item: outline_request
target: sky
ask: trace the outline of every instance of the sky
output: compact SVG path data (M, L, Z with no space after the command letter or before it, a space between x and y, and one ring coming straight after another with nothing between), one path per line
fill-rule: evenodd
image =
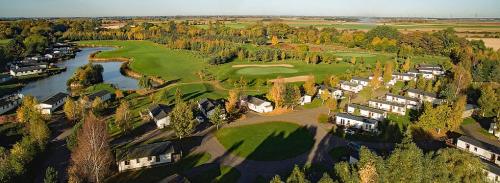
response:
M500 18L500 0L0 0L0 17L91 17L114 16L164 16L187 15L280 15L303 16L358 16L381 17L428 17L451 18L473 18L477 17Z

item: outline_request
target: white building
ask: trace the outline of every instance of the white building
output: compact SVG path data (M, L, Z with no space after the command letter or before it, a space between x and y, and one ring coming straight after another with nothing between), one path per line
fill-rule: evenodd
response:
M363 89L363 85L359 84L346 81L341 81L340 86L342 90L351 92L356 93L360 92Z
M435 65L428 65L420 64L418 68L419 72L425 73L429 73L435 75L443 75L445 73L442 68L441 66Z
M387 94L386 95L386 101L391 102L402 104L406 105L406 108L411 109L415 109L419 108L421 104L420 103L418 99L408 97L394 94L389 93Z
M60 92L56 94L37 105L37 108L40 110L42 114L49 114L49 115L58 108L64 104L68 96L68 94Z
M497 146L484 142L475 139L471 137L466 136L462 136L457 139L457 148L458 148L471 153L485 160L493 163L497 165L498 166L500 166L500 148Z
M155 123L158 129L162 129L170 124L170 118L169 113L171 112L171 108L165 105L161 104L155 104L150 107L149 108L148 113L151 118Z
M327 91L330 93L332 98L338 99L342 99L343 95L343 91L342 90L338 88L328 87L324 85L320 85L318 89L318 97L322 96L320 95Z
M167 141L165 142L159 142L151 144L142 145L134 148L125 153L122 157L116 159L119 159L117 163L119 171L121 172L126 170L143 168L144 167L152 167L158 165L169 163L174 163L173 154L176 153L172 142Z
M21 94L14 94L1 98L0 101L0 114L3 114L16 108L22 101L23 95Z
M370 107L379 109L390 112L396 113L401 115L405 115L406 113L406 105L393 102L391 102L380 100L372 99L368 101Z
M441 100L436 97L438 96L434 93L426 92L421 90L415 89L408 89L407 91L408 95L410 98L414 98L419 100L422 102L430 102L434 104L438 104L441 103Z
M366 106L355 104L349 104L347 110L348 113L350 114L354 114L356 110L359 110L359 115L369 118L381 121L382 120L384 120L387 116L387 112L374 108L373 108Z
M341 126L351 127L371 132L378 132L377 125L378 127L378 121L373 119L363 117L359 116L355 116L350 114L344 113L338 113L335 117L335 121L337 125L343 125Z
M305 95L301 97L300 100L300 105L304 105L312 102L312 98L314 97L307 95Z
M266 101L252 96L251 96L242 97L242 98L240 102L242 106L247 106L249 109L259 113L264 113L271 112L273 111L273 107L271 103L271 102Z
M11 69L10 71L10 75L15 76L15 77L31 75L43 73L44 72L44 68L37 66L32 66L30 67L23 67L15 69Z
M498 183L500 182L500 167L490 162L489 162L482 160L483 164L485 165L485 169L484 170L486 174L487 179L491 182Z
M392 75L393 79L395 79L397 81L412 81L410 80L416 81L417 77L413 74L403 73L393 73Z
M367 87L370 81L370 79L357 77L352 77L352 80L351 78L350 82L362 85L365 87L366 85Z

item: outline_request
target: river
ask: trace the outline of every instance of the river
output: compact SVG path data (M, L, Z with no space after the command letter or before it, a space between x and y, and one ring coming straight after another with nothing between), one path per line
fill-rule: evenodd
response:
M68 69L66 71L59 74L53 75L46 78L31 82L21 89L21 93L25 95L30 95L34 96L40 100L43 100L59 92L64 92L68 93L68 89L66 83L67 80L73 75L77 68L88 63L89 62L88 58L91 53L98 51L102 51L111 50L115 48L99 47L97 48L82 48L82 50L76 54L75 58L65 61L55 64L60 67L65 67ZM120 70L121 62L99 62L94 64L100 64L104 67L103 77L104 83L108 83L112 84L118 88L124 90L130 90L138 88L138 81L132 78L121 75Z

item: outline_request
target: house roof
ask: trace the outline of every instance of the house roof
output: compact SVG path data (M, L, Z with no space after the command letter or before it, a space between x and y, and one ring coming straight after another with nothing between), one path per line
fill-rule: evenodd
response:
M120 159L120 161L130 160L133 159L147 157L165 154L171 153L175 152L173 143L169 141L164 141L166 142L159 142L151 144L141 145L127 151Z
M392 75L406 76L411 77L415 77L415 75L414 74L404 73L393 73Z
M337 116L339 117L346 118L358 121L361 121L365 123L373 124L377 124L379 122L376 120L360 116L357 116L346 113L338 113Z
M43 69L42 67L38 66L31 66L27 67L21 67L17 69L12 69L12 71L17 72L23 72L27 71L38 70Z
M356 80L368 82L371 81L367 78L355 77L352 77L352 80Z
M247 96L246 98L247 102L253 104L257 105L261 105L267 102L269 102L262 99L257 98L252 96Z
M210 99L206 98L203 99L198 102L198 103L203 110L208 111L209 111L215 108L216 105L214 101Z
M319 85L318 89L321 90L329 89L327 90L332 91L341 90L339 88L327 86L325 85Z
M153 117L155 120L159 120L164 118L168 116L168 114L172 109L169 107L165 105L161 104L155 104L151 106L150 105L149 110L153 116Z
M401 98L407 100L416 101L414 102L419 102L417 99L405 96L393 94L391 93L387 93L386 96L391 96L397 98Z
M54 105L54 104L63 99L67 97L68 95L68 94L60 92L54 95L42 102L44 104Z
M437 95L434 93L424 91L416 89L408 89L407 92L415 93L431 97L436 98L437 98Z
M88 96L89 100L93 101L95 98L100 97L102 100L102 97L108 94L112 94L109 91L105 90L101 90L99 91L94 93Z
M17 94L12 94L14 95L10 95L0 98L0 106L3 106L8 105L16 101L17 100L21 99L20 98Z
M386 101L382 100L374 99L370 99L369 102L373 102L380 103L388 105L401 107L405 107L405 105L403 104L401 104L393 102Z
M478 140L468 136L463 135L457 139L468 143L481 148L497 154L500 154L500 147L484 142Z
M365 110L376 113L381 114L387 113L384 111L379 109L373 108L367 106L356 104L348 104L348 108L350 105L350 107L357 108L361 110Z
M495 174L496 175L500 175L500 167L499 167L491 162L481 159L481 162L485 165L485 169L490 172Z

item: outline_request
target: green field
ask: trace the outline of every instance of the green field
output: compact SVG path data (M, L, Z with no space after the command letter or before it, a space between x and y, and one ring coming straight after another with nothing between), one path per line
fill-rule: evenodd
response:
M314 143L313 137L307 129L293 123L281 122L268 122L266 123L248 125L237 127L220 129L216 134L218 141L230 152L239 156L254 160L266 161L281 160L292 158L306 152L311 149Z
M298 71L298 70L290 68L282 67L246 67L248 68L243 68L236 71L237 74L242 75L263 75L276 74L280 74L297 73Z
M0 39L0 46L5 45L11 40L9 39Z
M190 82L198 80L195 73L199 71L207 65L207 62L189 51L169 49L161 45L148 41L82 41L77 43L81 45L106 46L115 46L120 48L110 51L105 51L98 54L97 57L102 58L116 58L123 57L132 59L130 66L133 70L150 76L158 76L166 80L175 80L179 79L183 82Z

